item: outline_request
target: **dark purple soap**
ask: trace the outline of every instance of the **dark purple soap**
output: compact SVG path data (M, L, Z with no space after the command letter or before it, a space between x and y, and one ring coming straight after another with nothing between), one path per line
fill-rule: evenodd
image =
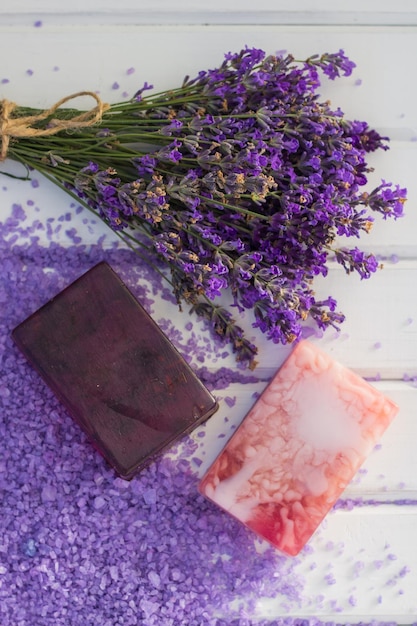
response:
M158 326L147 313L108 264L103 261L87 272L14 329L13 338L20 349L87 434L100 452L122 477L129 478L169 444L208 418L217 408L217 403Z

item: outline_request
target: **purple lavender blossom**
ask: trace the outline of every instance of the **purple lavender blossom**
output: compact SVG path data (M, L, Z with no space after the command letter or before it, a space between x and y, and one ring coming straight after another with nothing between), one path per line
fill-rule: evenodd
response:
M344 317L331 297L318 302L313 289L315 276L327 276L329 259L336 259L348 273L355 272L366 280L380 267L375 257L345 243L370 231L375 216L401 218L407 190L384 181L372 191L364 191L369 170L367 154L387 147L386 140L362 121L346 119L341 110L319 100L320 73L331 79L351 75L354 65L342 50L297 61L290 55L268 56L261 50L247 47L238 53L227 53L221 66L185 79L181 87L154 95L143 95L153 87L146 83L128 103L116 105L103 115L101 130L86 129L82 133L58 136L49 151L47 142L15 141L8 155L46 174L80 198L80 202L94 211L131 246L152 260L154 253L168 265L173 292L179 303L187 302L194 312L206 319L213 331L231 343L239 359L253 364L257 349L244 336L237 319L244 309L253 310L254 324L273 342L286 343L300 339L306 319L311 318L321 331L330 326L338 328ZM234 316L214 301L228 289L233 297ZM91 152L77 137L91 137ZM30 157L24 152L29 143Z

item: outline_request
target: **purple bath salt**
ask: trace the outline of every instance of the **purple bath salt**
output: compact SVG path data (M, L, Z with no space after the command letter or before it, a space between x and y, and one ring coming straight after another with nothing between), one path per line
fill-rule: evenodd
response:
M41 247L33 237L36 231L21 206L16 204L10 217L0 224L0 263L3 271L0 292L0 434L3 442L0 463L1 514L0 519L0 622L1 626L115 626L116 622L128 626L279 626L317 626L320 621L294 618L262 619L255 612L260 597L279 599L296 612L305 602L311 607L311 597L304 598L304 577L298 572L298 560L282 558L271 547L259 553L248 530L197 493L198 469L202 462L195 454L206 435L204 427L177 443L175 450L159 457L129 482L118 478L92 446L58 400L22 356L11 339L11 330L75 279L101 261L110 262L149 313L154 314L155 294L172 304L172 294L158 273L139 261L130 251L116 247L105 250L100 243L88 247L81 244L75 229L71 233L73 244L65 248L54 243L52 233L49 247ZM220 366L225 347L208 340L197 321L184 320L184 332L166 324L170 339L213 393L227 389L232 383L251 384L262 381L259 376ZM219 366L212 372L199 357L218 359ZM326 577L328 591L336 589L332 572ZM313 600L316 607L324 607L327 601L324 595ZM397 577L403 579L409 570L398 568ZM392 567L390 550L383 562ZM10 244L19 233L21 244ZM310 545L301 559L314 550ZM224 403L234 404L234 396Z
M198 464L195 460L196 443L186 438L178 444L175 458L166 453L128 482L121 480L87 441L82 431L16 348L10 334L13 328L71 282L103 259L115 267L149 313L153 313L154 293L171 295L158 273L139 263L131 251L115 248L105 250L99 245L88 247L78 244L63 248L52 241L47 249L39 246L30 233L31 225L22 208L17 205L12 216L0 225L0 261L2 269L2 305L0 309L0 432L3 442L0 477L2 493L0 524L0 623L5 626L68 626L114 626L114 614L126 626L170 626L180 624L219 625L240 624L241 609L232 604L237 596L250 600L281 595L298 604L302 601L303 581L293 561L284 561L271 549L259 556L250 533L197 494ZM224 347L198 340L189 344L180 332L172 338L191 362L206 344L211 357L222 354ZM206 376L211 388L227 386L242 375L223 367L216 377ZM25 231L27 235L21 244L10 245L10 237Z
M233 397L227 396L224 399L224 400L228 407L233 407L236 403L236 396Z

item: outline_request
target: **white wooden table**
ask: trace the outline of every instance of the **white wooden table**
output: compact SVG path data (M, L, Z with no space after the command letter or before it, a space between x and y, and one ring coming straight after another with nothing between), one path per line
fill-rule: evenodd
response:
M317 284L318 293L334 295L347 318L338 337L331 330L318 342L321 347L360 374L375 380L374 384L400 405L399 415L365 465L365 471L351 484L344 498L363 499L363 506L336 510L327 517L324 531L313 537L315 570L308 556L300 567L306 578L306 599L322 591L328 601L321 608L308 605L286 609L281 598L263 603L265 617L294 616L351 622L381 620L409 623L417 620L417 503L417 460L417 180L417 4L411 0L384 1L352 0L347 4L323 0L295 2L212 0L209 9L189 0L121 0L116 4L107 0L73 0L58 7L54 0L3 0L0 7L0 95L21 104L46 107L64 95L84 89L97 90L106 101L119 101L125 91L130 96L147 80L160 89L178 85L184 76L218 64L227 50L237 51L246 45L259 47L270 53L285 49L300 59L314 53L343 49L358 66L352 76L323 86L322 93L351 118L362 119L391 138L390 151L369 157L375 171L371 183L383 178L409 188L405 219L378 223L361 246L382 256L385 268L367 282L346 275L339 267L332 268L329 277ZM216 438L216 420L227 414L238 424L252 403L253 386L235 384L222 394L238 398L232 409L222 400L218 416L209 423L210 438L205 464L217 454L220 444ZM71 200L45 181L30 193L40 210L36 217L41 220L70 208ZM27 184L7 179L7 191L1 195L0 220L9 212L12 202L25 203L28 196ZM266 379L281 363L287 350L262 342L259 370ZM87 244L108 230L99 224L91 234L75 214L72 220ZM387 556L387 543L397 560L379 569L372 565ZM386 583L404 567L410 569L398 587ZM323 583L330 559L337 583L330 586ZM175 315L162 300L155 318ZM331 599L343 606L342 614L332 614ZM352 569L356 561L364 562L364 569L355 577ZM356 587L356 607L349 603L350 589ZM183 327L187 320L179 314L174 323ZM56 242L66 245L65 233L56 235ZM345 544L343 556L338 556L337 545Z

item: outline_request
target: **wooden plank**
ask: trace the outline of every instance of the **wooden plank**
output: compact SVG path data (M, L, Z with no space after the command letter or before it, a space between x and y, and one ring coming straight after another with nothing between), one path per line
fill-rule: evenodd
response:
M417 511L413 509L409 514L399 515L397 510L385 511L375 509L365 512L336 512L329 515L325 523L313 538L310 545L311 553L303 554L298 566L287 573L287 581L294 584L294 575L303 577L304 586L301 585L302 602L278 596L271 599L265 599L257 603L258 613L269 618L288 615L294 617L315 617L321 620L331 620L337 623L368 623L375 620L401 624L414 623L417 612L417 601L415 591L415 570L410 568L410 560L415 557ZM276 576L286 575L285 570Z
M362 375L369 378L390 378L400 380L406 375L412 377L417 375L417 294L411 286L417 283L417 268L414 261L405 261L387 265L368 280L360 280L358 276L347 276L340 267L333 266L325 279L318 278L315 282L315 291L318 299L326 298L330 295L338 301L338 309L347 317L338 332L329 327L320 338L309 337L312 341L317 341L336 358ZM252 318L250 312L239 317L239 322L259 347L259 367L264 369L269 376L287 350L279 346L272 347L265 337L251 329Z
M408 25L417 22L417 14L413 0L402 0L393 5L386 0L377 3L372 0L361 1L355 0L336 8L331 0L318 0L312 8L310 0L299 0L296 5L288 0L281 0L278 7L273 0L262 0L256 4L256 10L249 0L230 0L226 4L220 0L214 0L208 4L200 5L190 0L145 0L139 4L133 0L123 0L115 7L111 0L102 0L99 5L93 0L76 0L70 4L58 6L53 0L43 0L36 3L36 11L29 0L5 0L0 9L4 23L14 24L24 19L46 19L48 23L67 21L92 24L103 23L125 23L133 19L148 24L156 23L231 24L350 24L391 24Z
M215 66L222 61L224 53L230 50L239 50L246 45L259 47L272 54L280 50L288 50L298 58L305 58L312 54L343 49L358 66L352 76L332 82L323 80L322 97L331 99L335 107L340 106L348 116L367 120L372 126L390 131L391 136L395 129L400 140L414 138L417 134L417 112L413 104L415 88L411 79L417 45L416 28L296 26L137 26L81 26L47 25L38 29L28 26L9 27L1 25L0 52L4 54L14 51L12 75L9 67L4 67L0 76L2 96L15 99L20 103L36 106L47 106L55 98L85 88L96 90L113 102L119 100L123 91L131 95L146 80L153 83L158 90L180 84L186 74L194 75L200 70ZM15 40L18 35L25 37L25 48L16 48ZM126 74L126 69L135 68L135 73ZM118 90L112 88L116 80L120 84ZM67 51L76 49L78 54L70 55ZM401 55L393 54L394 50L401 50ZM89 63L81 63L79 59L88 59ZM113 42L112 46L107 45L110 36ZM167 53L175 49L175 55ZM27 75L28 68L34 73Z

